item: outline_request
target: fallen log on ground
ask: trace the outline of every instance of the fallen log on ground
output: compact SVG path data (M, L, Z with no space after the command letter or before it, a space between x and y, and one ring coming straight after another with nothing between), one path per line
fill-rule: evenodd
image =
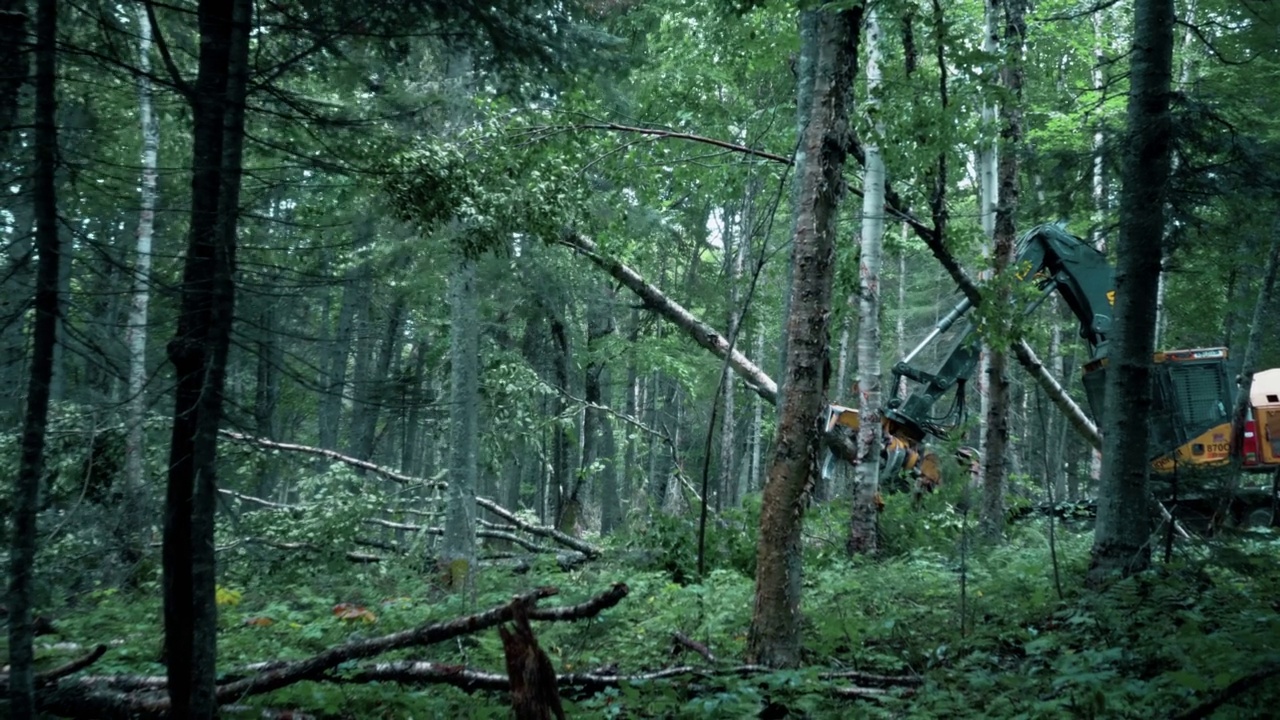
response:
M465 666L419 661L398 661L359 665L343 675L328 678L335 683L360 684L378 682L417 686L440 684L451 686L469 693L482 692L505 692L511 689L508 677L500 673L472 669ZM671 681L682 681L686 686L691 679L707 682L730 677L747 677L770 674L774 669L756 665L745 665L718 669L683 665L663 669L625 674L612 669L558 675L556 682L562 693L574 698L585 698L608 689L616 689L624 685ZM816 674L816 681L833 685L823 691L839 697L877 699L890 693L895 687L908 694L924 683L922 678L915 676L894 676L854 671L827 671Z
M515 618L518 608L526 608L528 620L571 621L593 617L620 602L630 592L625 584L617 583L608 590L576 605L546 608L535 607L536 601L559 594L554 587L539 588L515 597L512 601L479 613L374 638L353 641L333 647L302 661L263 664L258 672L219 683L216 692L218 703L225 704L242 701L245 697L267 693L306 680L327 681L340 664L376 656L393 650L431 645L498 626ZM165 677L107 675L54 679L38 691L38 702L43 712L71 718L99 718L106 720L133 718L166 718L169 711Z

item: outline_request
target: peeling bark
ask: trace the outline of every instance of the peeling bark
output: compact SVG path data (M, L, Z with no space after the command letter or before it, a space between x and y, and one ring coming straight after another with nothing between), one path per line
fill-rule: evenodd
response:
M815 66L809 122L802 139L807 158L799 177L796 230L792 247L794 270L787 326L786 393L780 408L774 455L762 501L754 609L746 654L751 661L777 667L797 665L800 661L801 530L806 497L816 479L821 426L829 373L828 338L838 204L844 189L842 177L847 145L848 99L857 59L858 33L862 12L860 7L842 11L809 10L804 13L816 13Z

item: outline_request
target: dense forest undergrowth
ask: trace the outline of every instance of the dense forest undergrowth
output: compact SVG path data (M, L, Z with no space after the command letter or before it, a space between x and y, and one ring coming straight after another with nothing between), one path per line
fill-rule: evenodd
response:
M113 3L0 0L0 478L0 560L7 569L0 717L137 718L739 717L1253 717L1274 715L1280 695L1280 534L1280 299L1280 3L1228 0L840 0L354 0L129 0Z
M696 520L655 511L623 533L582 539L599 544L599 556L565 571L550 553L515 571L490 570L476 576L471 593L453 593L431 558L432 539L396 540L393 528L384 542L368 540L367 513L393 496L377 492L340 462L299 480L308 504L229 511L219 535L219 682L252 675L344 647L499 607L518 595L551 586L560 592L541 606L581 603L625 582L625 596L579 622L533 623L538 642L553 663L568 717L1035 717L1209 717L1259 717L1280 698L1280 686L1268 681L1280 666L1280 571L1274 562L1280 534L1266 527L1235 531L1229 540L1175 537L1165 561L1100 593L1083 590L1092 536L1089 519L1023 518L999 547L981 543L966 483L954 482L923 498L889 495L882 517L881 554L850 561L844 551L848 501L812 505L804 540L803 667L777 670L742 664L752 607L760 497L711 519L706 540L706 572L698 575ZM37 640L38 671L60 667L101 642L108 650L75 682L136 691L163 683L160 558L153 547L120 585L118 564L102 554L103 538L91 525L69 524L41 550L39 588L48 631ZM441 642L350 659L307 680L223 706L228 717L405 718L508 718L503 642L495 630L487 629ZM502 559L512 545L500 539L481 549L481 557ZM349 550L362 537L380 553L363 555ZM102 560L102 573L84 573L94 557Z

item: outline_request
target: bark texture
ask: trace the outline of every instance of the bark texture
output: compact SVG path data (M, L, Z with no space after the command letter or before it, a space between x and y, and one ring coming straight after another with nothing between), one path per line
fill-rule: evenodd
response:
M200 720L214 717L217 613L215 601L216 562L214 554L217 448L234 305L234 274L248 60L248 31L252 4L247 0L201 0L197 11L201 42L197 79L191 96L194 123L191 221L182 281L177 334L168 346L168 356L175 369L176 381L163 542L165 643L173 716Z
M440 554L440 561L454 590L461 590L468 586L476 560L476 517L475 502L478 467L479 346L478 299L475 261L460 258L449 281L450 319L450 454L444 525L444 536Z
M861 8L836 12L809 10L817 15L817 32L813 34L815 61L809 121L802 139L807 159L797 181L800 185L792 252L794 269L787 323L786 392L780 407L774 454L762 500L754 608L746 655L754 662L774 666L794 666L800 662L801 529L806 496L815 481L828 371L828 337L838 205L843 189L842 174L848 143L848 100L856 62Z
M1000 83L1004 90L1000 110L1001 120L1000 143L996 173L999 186L994 216L992 268L996 277L1002 277L1012 262L1016 240L1016 215L1019 199L1018 171L1020 146L1023 134L1022 123L1023 50L1026 27L1025 22L1026 0L993 0L992 8L1002 10L1004 59L1000 73ZM984 431L983 484L981 523L984 536L989 540L1000 539L1004 526L1004 491L1009 471L1010 387L1007 352L1002 343L988 350L987 415ZM1007 291L999 290L993 298L1003 309L1010 301Z
M126 560L135 552L132 543L133 529L137 527L136 506L137 493L144 483L145 443L144 425L147 408L146 398L148 318L149 313L151 256L157 198L159 126L154 114L150 79L151 29L144 6L139 5L136 13L139 33L138 50L141 73L138 80L139 109L142 139L141 211L139 217L126 337L129 359L127 387L127 428L125 454L124 496L122 526L124 536Z
M1174 13L1173 0L1135 0L1128 106L1128 129L1122 173L1117 251L1115 324L1106 381L1103 464L1090 578L1095 585L1117 571L1125 575L1147 568L1150 558L1148 539L1150 528L1147 500L1149 414L1152 402L1151 381L1156 320L1155 306L1161 263L1172 140L1170 101Z
M778 392L777 384L758 366L737 349L731 349L728 338L717 331L645 279L633 269L602 253L594 242L582 235L571 233L561 238L559 243L578 252L631 290L644 301L646 308L663 316L689 335L700 345L722 359L728 354L730 365L747 384L750 389L772 404L776 403Z
M45 462L44 454L59 300L58 288L60 255L55 174L57 158L56 97L56 65L57 3L53 0L39 0L36 12L36 95L34 141L34 202L38 258L31 372L29 377L26 412L23 426L19 467L14 483L8 602L10 683L9 688L9 714L17 720L28 720L36 716L34 661L34 573L40 488Z
M877 11L871 8L867 13L866 31L868 56L866 70L868 93L866 109L872 120L871 136L864 141L865 159L859 264L859 326L857 344L858 403L860 426L857 436L857 464L847 546L849 555L874 553L877 548L879 504L879 482L882 443L881 412L881 339L880 326L881 304L880 294L884 229L885 162L881 146L884 128L879 115L882 109L878 99L881 92L882 33Z

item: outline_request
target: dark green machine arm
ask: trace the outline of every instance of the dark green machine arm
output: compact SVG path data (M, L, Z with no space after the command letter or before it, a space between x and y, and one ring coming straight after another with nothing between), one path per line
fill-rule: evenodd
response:
M1105 356L1107 337L1112 327L1111 294L1115 273L1102 253L1058 225L1046 224L1034 228L1023 235L1018 242L1014 267L1020 267L1023 277L1036 284L1043 294L1024 311L1033 312L1055 289L1079 320L1081 336L1089 343L1092 361ZM979 346L972 328L963 332L937 371L929 373L911 364L918 354L965 315L972 306L967 297L937 323L929 335L893 368L893 381L884 416L896 425L895 431L919 442L927 434L942 436L965 419L964 385L973 372L979 358ZM951 408L941 416L934 415L934 405L954 388L958 391ZM905 401L900 397L902 377L919 385Z

